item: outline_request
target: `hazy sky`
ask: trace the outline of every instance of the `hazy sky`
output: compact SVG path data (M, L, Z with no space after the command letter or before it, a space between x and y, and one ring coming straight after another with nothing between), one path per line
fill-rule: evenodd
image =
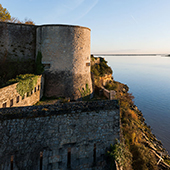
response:
M11 16L16 17L20 20L24 20L24 18L32 19L36 24L65 24L85 26L91 28L91 52L94 53L170 53L170 0L0 0L3 7L7 8L11 15Z

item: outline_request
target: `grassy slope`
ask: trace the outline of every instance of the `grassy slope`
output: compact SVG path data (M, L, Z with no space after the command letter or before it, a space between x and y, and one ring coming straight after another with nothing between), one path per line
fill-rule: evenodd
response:
M118 99L120 103L121 130L122 134L122 141L118 145L124 148L123 152L117 147L112 147L112 149L109 153L110 157L117 160L118 163L124 167L123 169L128 170L128 169L133 170L150 170L165 169L169 168L161 161L157 167L157 163L159 159L158 157L160 153L163 155L163 159L167 162L169 162L170 158L165 150L162 146L161 142L156 139L155 135L152 134L150 127L146 124L142 114L134 104L133 100L134 98L128 91L129 89L127 85L117 82L113 80L106 85L107 89L111 90L111 89L116 91L116 99ZM105 68L108 75L109 68L106 63L101 60L104 63L100 64L93 65L91 71L92 69L93 81L95 86L99 86L101 85L99 81L99 76L103 76L105 73ZM101 69L103 71L100 73ZM119 153L116 151L119 150Z

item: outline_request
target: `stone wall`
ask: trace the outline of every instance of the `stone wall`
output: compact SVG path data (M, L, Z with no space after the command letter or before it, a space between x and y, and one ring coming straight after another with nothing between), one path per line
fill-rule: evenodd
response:
M35 54L36 46L35 48L36 36L36 27L33 25L17 24L4 22L0 22L0 59L1 59L5 56L11 60L26 60L30 59L35 60Z
M45 25L39 26L19 24L0 22L0 78L5 76L5 79L0 81L5 81L14 77L19 74L33 73L35 69L35 61L36 55L39 50L42 54L42 61L45 67L45 96L50 97L54 96L57 97L70 97L73 101L81 98L80 90L86 87L86 83L92 92L93 91L92 86L90 70L90 34L91 30L89 28L77 26L65 25ZM30 63L23 63L28 61ZM8 64L7 61L12 63Z
M0 22L0 60L3 60L5 56L6 61L8 59L11 61L15 60L14 61L18 60L27 61L28 59L35 60L36 44L36 28L34 25L16 24L12 23Z
M34 88L29 94L25 94L24 98L22 98L18 92L17 93L16 87L18 83L13 84L5 87L4 88L0 88L0 108L11 107L29 106L30 106L38 102L43 95L44 85L44 78L41 76L40 75L37 81L37 85Z
M102 95L104 95L107 99L111 100L115 99L116 92L113 90L108 90L106 89L102 86L101 85Z
M0 164L1 170L6 170L11 168L14 170L22 170L20 169L29 170L63 170L70 169L79 170L106 169L106 160L105 156L107 150L110 146L110 144L114 144L115 138L119 138L119 133L120 129L119 124L119 107L117 101L110 101L83 102L69 103L63 104L17 108L0 109Z
M42 62L45 66L46 81L45 86L45 95L48 97L54 96L61 97L69 97L73 100L77 100L77 99L81 98L80 90L88 85L92 93L92 86L90 70L90 29L85 27L76 26L60 25L44 25L37 28L37 53L39 50L42 54Z
M36 27L32 25L16 24L12 23L0 22L0 86L10 79L14 78L17 76L15 75L24 74L33 74L35 71L35 64L36 44Z

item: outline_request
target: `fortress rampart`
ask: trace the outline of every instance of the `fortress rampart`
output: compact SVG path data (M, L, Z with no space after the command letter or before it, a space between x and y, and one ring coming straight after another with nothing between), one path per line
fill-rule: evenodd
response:
M32 25L18 24L2 22L0 22L0 59L1 61L5 60L12 61L18 61L22 60L27 61L28 59L33 60L35 60L36 50L36 26Z
M0 88L0 108L13 107L30 106L38 102L43 95L44 87L44 78L41 76L39 76L37 80L37 83L33 90L25 94L23 97L17 92L16 88L18 83L13 84L2 88Z
M105 169L106 163L105 155L107 150L110 146L110 144L114 144L115 138L119 138L119 129L120 131L119 122L120 122L118 101L111 100L105 100L107 101L83 102L69 103L63 104L17 108L12 108L0 109L0 166L2 170L10 169L17 170L21 169L28 170L35 170L48 169L52 170L57 169L61 169L65 170L70 168L75 170L86 169Z
M61 96L70 97L73 99L77 99L81 97L79 90L83 88L87 83L92 93L92 88L90 70L90 29L83 27L76 26L56 25L45 25L43 26L37 27L37 52L41 51L43 57L42 62L43 64L47 65L46 72L46 82L45 86L46 90L45 95L49 97L52 96Z
M45 96L50 97L54 96L57 97L70 97L73 101L81 98L80 90L86 87L87 83L92 94L92 87L90 69L90 29L85 27L66 25L45 25L39 26L19 24L0 22L0 59L1 63L8 61L11 62L18 62L18 67L21 62L27 62L27 66L24 71L29 69L32 74L34 71L34 67L31 67L30 60L35 62L37 53L41 51L42 57L42 62L45 67ZM25 66L26 64L22 64L21 68ZM19 71L17 74L21 74Z

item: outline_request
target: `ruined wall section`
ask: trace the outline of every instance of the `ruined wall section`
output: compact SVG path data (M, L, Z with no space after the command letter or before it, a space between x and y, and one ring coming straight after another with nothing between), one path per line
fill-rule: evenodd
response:
M89 28L77 26L57 25L45 25L37 28L37 52L41 51L43 57L42 61L45 66L46 74L45 95L49 97L51 96L64 97L62 96L69 97L75 100L81 97L79 90L86 86L87 83L92 93L92 87L90 71L90 32L91 32Z
M17 92L16 88L18 83L13 84L2 88L0 88L0 108L13 107L30 106L38 102L43 95L44 85L44 78L41 76L38 77L37 83L33 90L27 94L23 97Z
M25 60L27 61L28 59L35 60L36 40L36 26L32 25L18 24L4 22L0 22L0 57L1 61L5 57L11 61L14 60L14 61L19 60Z
M21 108L0 109L0 166L2 170L10 169L17 170L21 169L28 170L34 170L47 169L54 170L56 169L61 170L72 169L77 170L105 169L106 163L105 155L107 150L110 146L110 144L114 144L115 138L119 138L120 127L119 126L119 107L117 101L96 101L94 102L81 102L62 104L55 105L37 106ZM11 157L13 161L11 164Z

